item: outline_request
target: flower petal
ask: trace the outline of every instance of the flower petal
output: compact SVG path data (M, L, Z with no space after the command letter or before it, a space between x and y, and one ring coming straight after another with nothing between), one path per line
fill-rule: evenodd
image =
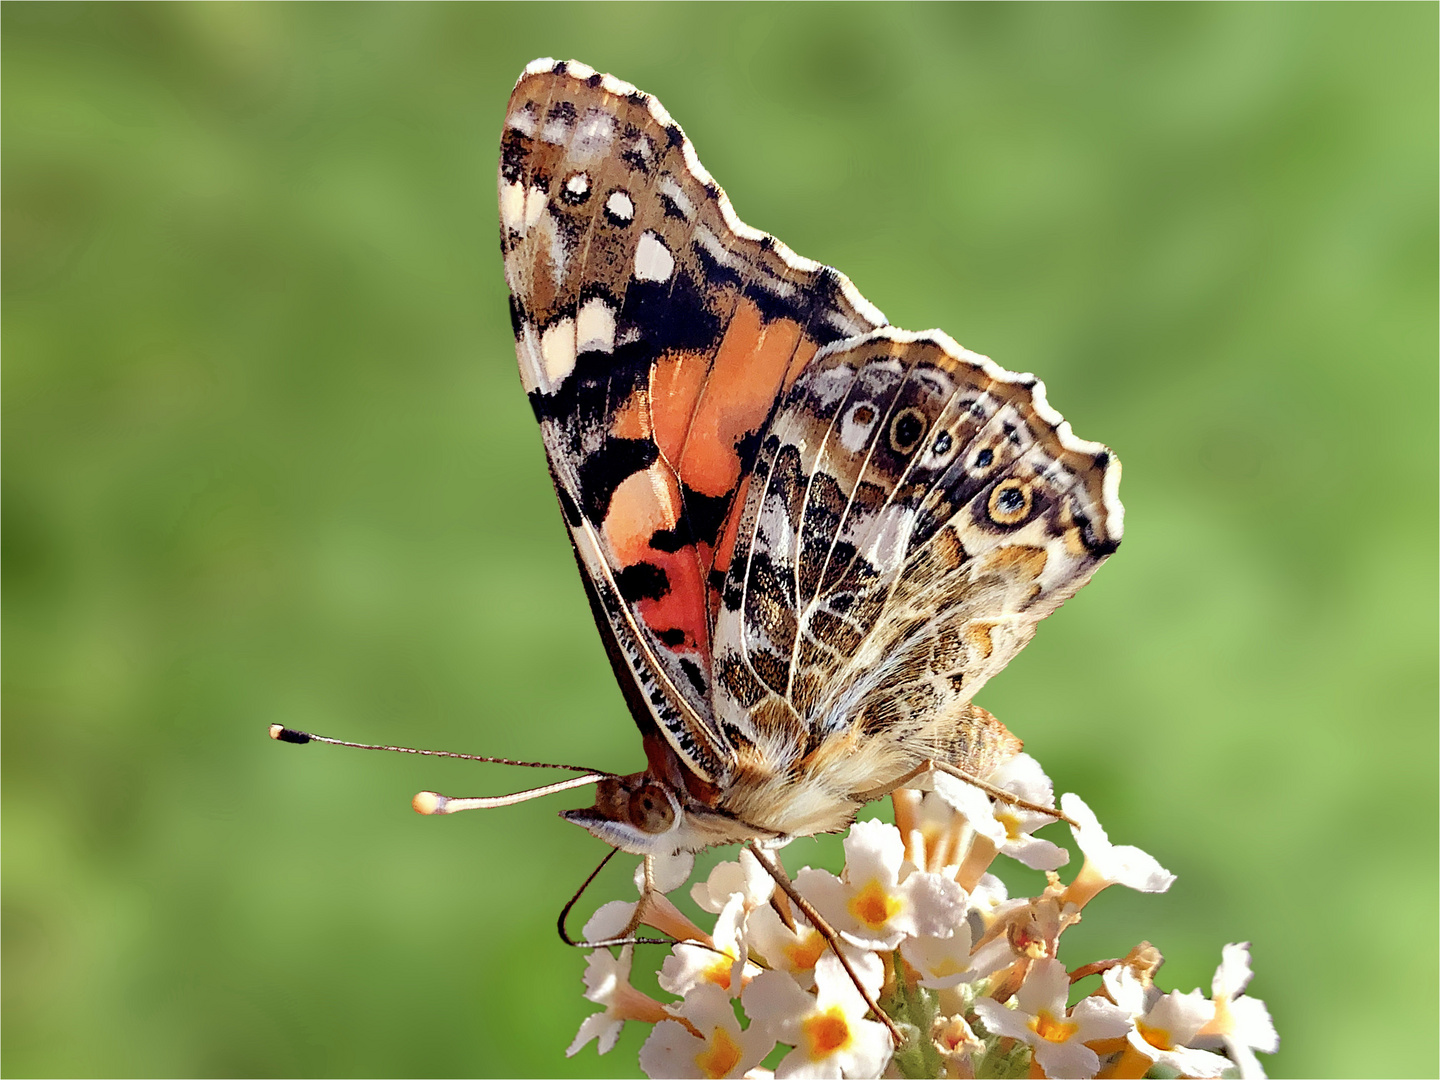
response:
M1070 855L1068 851L1047 840L1026 834L1005 843L1002 847L1003 853L1033 869L1045 871L1055 870L1069 863Z
M974 830L991 841L997 848L1005 843L1007 836L1005 828L996 818L990 797L977 787L944 773L937 773L934 778L935 791L957 812L965 816Z
M652 856L652 874L656 889L663 894L671 892L683 885L689 878L694 866L694 854L690 852L680 852L673 854ZM637 891L644 894L644 861L643 858L633 875Z
M859 884L875 878L885 885L897 884L904 859L904 846L898 830L892 825L879 820L855 822L844 841L846 860L846 880Z
M741 996L742 1004L753 1025L759 1025L781 1041L792 1043L802 1018L813 1009L814 1001L791 977L781 971L765 971L752 980Z
M1249 942L1226 944L1222 950L1222 960L1212 981L1212 993L1215 998L1224 997L1233 998L1242 994L1252 977L1252 973L1249 952Z
M1151 856L1135 846L1111 844L1105 831L1089 807L1074 793L1065 793L1061 799L1061 807L1067 815L1078 823L1078 827L1072 826L1072 831L1079 846L1096 873L1111 883L1120 884L1144 892L1165 892L1176 878Z
M1016 1008L1020 1011L1035 1017L1042 1009L1055 1017L1064 1017L1066 1011L1070 982L1065 966L1057 960L1048 958L1035 961L1032 965L1015 997Z
M1098 996L1088 996L1071 1009L1070 1020L1078 1025L1075 1040L1081 1042L1123 1038L1133 1026L1132 1019L1124 1010Z
M623 1021L612 1017L608 1013L600 1012L587 1017L582 1023L575 1039L566 1050L566 1057L572 1057L591 1040L598 1039L597 1052L603 1054L612 1049L623 1027Z
M891 926L912 935L923 934L935 937L948 937L965 918L968 896L964 888L952 879L937 873L916 872L911 874L899 888L900 894L907 900L902 915L891 920Z
M981 997L974 1002L973 1008L986 1029L993 1035L1005 1036L1028 1042L1034 1038L1034 1034L1029 1025L1026 1014L1010 1009L987 997Z
M585 924L582 933L585 941L602 941L619 937L626 928L635 911L635 902L611 901L601 906Z
M1057 1044L1041 1039L1034 1049L1034 1058L1047 1076L1073 1078L1087 1080L1099 1070L1100 1062L1097 1054L1078 1040L1072 1039Z

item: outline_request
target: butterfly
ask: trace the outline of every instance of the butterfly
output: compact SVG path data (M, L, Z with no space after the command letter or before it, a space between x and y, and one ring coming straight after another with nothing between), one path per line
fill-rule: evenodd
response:
M1117 548L1123 532L1119 461L1105 446L1076 438L1033 376L1009 372L938 331L899 331L840 272L798 256L780 241L741 222L680 128L655 98L577 61L532 62L513 89L504 121L498 177L501 246L521 381L537 419L551 475L594 617L641 737L648 768L631 776L592 775L565 784L597 783L594 807L563 814L617 849L653 857L737 842L764 845L846 827L865 802L936 768L979 782L1021 744L972 698Z

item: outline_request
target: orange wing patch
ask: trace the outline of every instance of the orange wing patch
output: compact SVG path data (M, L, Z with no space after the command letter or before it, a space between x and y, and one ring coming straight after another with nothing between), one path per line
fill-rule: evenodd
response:
M765 323L758 307L749 299L740 300L718 350L686 439L679 469L687 486L709 496L731 495L740 481L741 465L737 447L743 438L757 431L769 416L800 337L800 324L788 318Z
M655 440L662 456L669 462L678 463L684 448L694 410L704 388L710 371L710 357L708 353L686 352L668 352L656 362L650 377L652 414Z
M659 551L650 544L655 533L676 530L682 511L679 486L669 468L659 462L628 477L615 490L601 532L618 571L617 580L628 593L638 616L671 650L702 651L702 666L708 668L709 634L704 573L693 548L681 547L675 551Z

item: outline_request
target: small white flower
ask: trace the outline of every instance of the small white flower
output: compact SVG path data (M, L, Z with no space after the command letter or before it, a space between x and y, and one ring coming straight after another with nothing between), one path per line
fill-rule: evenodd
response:
M775 911L767 906L753 912L747 924L747 938L752 949L770 968L789 973L802 988L808 989L813 985L815 964L828 947L824 937L798 912L794 913L795 930L788 928Z
M900 879L905 864L903 843L895 826L876 820L855 823L845 841L846 867L843 881L824 871L805 868L796 877L797 888L847 941L864 948L894 949L905 936L923 935L946 937L964 917L967 894L956 882L941 875L915 871Z
M987 837L997 850L1006 839L1006 829L993 815L991 799L984 791L949 774L937 772L933 778L934 791L957 813L964 817L975 833Z
M1069 862L1069 852L1054 843L1030 835L1037 829L1055 822L1057 818L996 800L992 812L1005 830L1005 840L1000 849L1002 853L1019 861L1030 868L1045 871L1057 869ZM1002 764L988 779L994 785L1036 805L1053 806L1055 802L1053 785L1036 760L1027 754L1021 753Z
M934 778L935 791L968 820L977 833L984 836L1001 852L1034 869L1055 870L1069 862L1069 852L1053 843L1030 835L1037 829L1054 822L1056 818L991 798L978 788L940 772ZM1022 753L1002 764L988 779L990 783L1030 803L1045 806L1054 804L1053 785L1034 758Z
M694 868L695 855L690 852L679 852L674 854L651 856L651 869L653 881L658 893L667 894L682 886L689 878ZM643 859L634 874L637 891L644 892L645 865Z
M839 1076L848 1078L879 1077L892 1055L890 1032L881 1023L864 1019L868 1006L833 953L828 952L819 959L815 966L816 994L807 993L788 975L779 971L762 972L746 989L741 1000L753 1026L759 1026L795 1049L781 1060L774 1073L777 1079L819 1080ZM870 962L856 964L857 973L869 992L876 993L883 981L883 965L875 954L866 954Z
M692 887L691 896L702 909L715 914L719 914L732 894L743 894L746 910L751 911L768 902L775 889L775 881L748 849L742 849L737 862L719 862L712 870L707 880Z
M634 883L643 900L636 902L611 901L601 906L584 926L583 934L585 941L603 941L623 936L633 925L637 907L644 905L638 923L652 927L677 939L710 942L710 936L697 926L663 895L683 885L693 868L694 855L686 852L677 855L653 857L652 869L656 891L645 895L645 866L643 860L634 873Z
M1110 884L1121 884L1141 892L1165 892L1176 879L1152 857L1137 847L1111 844L1105 831L1090 808L1074 793L1065 793L1061 799L1061 807L1068 816L1078 823L1078 828L1072 826L1072 832L1086 859L1081 869L1065 893L1064 902L1074 904L1077 910Z
M1007 887L1003 881L995 875L988 873L982 876L970 894L969 905L971 912L978 913L986 926L1001 910L1002 906L1009 902Z
M716 985L698 984L682 1001L670 1006L671 1011L687 1023L668 1018L658 1023L640 1050L639 1062L646 1075L653 1078L702 1078L712 1080L744 1076L758 1065L775 1045L775 1040L758 1024L742 1031L735 1016L729 995Z
M678 996L686 996L695 986L705 983L714 985L733 995L739 992L743 984L760 971L759 967L748 962L742 927L746 917L743 893L732 894L717 919L710 947L680 943L673 946L671 954L664 960L658 982L662 989Z
M593 1039L597 1039L597 1052L603 1055L613 1048L626 1020L636 1020L652 1024L666 1018L665 1010L657 1001L631 986L629 981L633 947L627 946L622 949L618 958L603 949L594 950L588 959L584 979L587 999L605 1007L604 1012L593 1014L583 1021L575 1039L566 1051L566 1057L572 1056Z
M1172 1068L1189 1077L1219 1077L1232 1064L1227 1058L1188 1046L1201 1029L1214 1018L1215 1006L1197 990L1184 995L1176 990L1164 995L1152 987L1147 990L1128 966L1110 968L1102 976L1105 988L1120 1009L1134 1021L1127 1039L1133 1050L1153 1062Z
M970 958L968 980L974 980L984 978L1016 962L1017 956L1007 936L1002 934L975 949Z
M1067 1013L1066 1003L1071 982L1063 964L1053 959L1035 961L1013 1000L1013 1010L985 996L974 1001L974 1009L989 1032L1023 1041L1033 1048L1034 1059L1049 1077L1092 1078L1100 1068L1100 1058L1085 1042L1123 1037L1133 1027L1128 1015L1114 1004L1088 996Z
M901 943L900 948L906 962L918 973L920 986L932 989L946 989L975 978L970 952L972 939L969 926L962 921L948 938L926 936L907 938Z
M932 1032L932 1037L937 1049L946 1054L958 1057L975 1053L984 1053L984 1045L960 1013L952 1016L940 1018Z
M1227 944L1222 951L1222 961L1212 981L1212 1000L1215 1007L1215 1017L1204 1026L1193 1044L1202 1047L1223 1046L1239 1070L1242 1080L1264 1080L1265 1074L1253 1051L1275 1054L1279 1047L1279 1038L1264 1002L1241 994L1252 978L1248 943Z

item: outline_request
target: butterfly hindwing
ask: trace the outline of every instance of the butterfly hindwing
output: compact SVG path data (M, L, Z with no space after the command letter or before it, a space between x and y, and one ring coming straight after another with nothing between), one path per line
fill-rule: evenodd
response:
M776 240L742 225L678 126L652 97L577 63L546 61L532 63L514 90L506 115L499 176L501 237L522 381L536 413L555 484L601 627L640 693L634 695L697 776L719 782L733 767L733 746L714 715L712 695L714 624L745 502L743 493L777 402L821 347L883 326L885 318L838 272L800 258Z
M820 352L790 390L767 434L747 499L716 637L717 713L739 755L784 769L836 738L893 746L897 773L904 762L944 753L957 723L970 716L970 698L1032 637L1036 624L1081 587L1119 543L1124 517L1117 495L1120 463L1102 445L1078 440L1045 402L1043 385L968 352L939 332L915 335L886 328Z

